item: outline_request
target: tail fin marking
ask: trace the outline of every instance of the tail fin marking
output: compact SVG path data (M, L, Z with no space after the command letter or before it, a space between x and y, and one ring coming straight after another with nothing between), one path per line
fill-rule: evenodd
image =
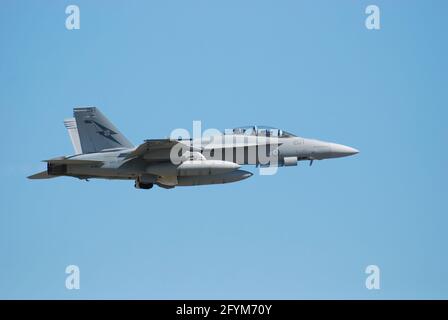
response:
M74 116L76 120L81 147L83 153L99 152L106 149L121 148L133 148L133 146L119 130L102 114L98 108L92 107L74 108Z

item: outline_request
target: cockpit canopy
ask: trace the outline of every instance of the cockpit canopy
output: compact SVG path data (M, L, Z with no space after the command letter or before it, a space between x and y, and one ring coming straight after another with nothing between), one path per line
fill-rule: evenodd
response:
M243 127L239 127L232 129L231 134L238 134L250 136L257 136L276 137L283 138L290 137L294 137L296 136L292 134L280 129L267 126L245 126Z

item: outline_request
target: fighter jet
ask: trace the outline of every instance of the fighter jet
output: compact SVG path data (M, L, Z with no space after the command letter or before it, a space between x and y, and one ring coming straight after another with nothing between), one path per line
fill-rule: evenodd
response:
M73 110L74 117L64 121L76 154L44 160L47 164L46 170L28 177L30 179L45 179L66 176L87 180L92 178L134 180L137 189L150 189L155 185L169 189L179 186L187 186L217 184L241 181L252 176L251 172L240 169L242 165L253 165L263 168L274 168L295 166L301 161L309 161L311 166L313 161L348 156L357 154L358 150L344 145L299 137L280 129L264 126L249 126L236 128L205 137L195 138L172 137L163 139L149 139L136 147L95 107L80 107Z

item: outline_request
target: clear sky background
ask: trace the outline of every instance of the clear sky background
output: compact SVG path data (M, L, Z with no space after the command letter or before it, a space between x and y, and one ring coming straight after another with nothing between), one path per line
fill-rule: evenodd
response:
M446 18L448 1L269 1L251 0L125 1L37 1L5 0L0 7L0 112L1 120L0 195L0 298L111 298L186 299L240 298L281 299L322 298L448 298L447 125L448 43ZM273 125L302 136L345 144L361 150L357 156L282 168L276 176L255 176L236 184L144 190L134 189L132 181L81 181L69 177L33 182L25 177L46 168L41 160L74 152L61 120L71 116L73 106L97 105L135 145L148 138L164 138L175 128L192 128L192 120L201 120L204 128L227 128L251 124ZM373 3L381 8L381 31L369 31L364 27L365 7ZM65 29L65 7L76 3L81 9L81 30L69 31ZM381 269L381 290L368 291L365 286L365 268L372 263ZM81 290L65 289L65 266L77 264L81 271Z

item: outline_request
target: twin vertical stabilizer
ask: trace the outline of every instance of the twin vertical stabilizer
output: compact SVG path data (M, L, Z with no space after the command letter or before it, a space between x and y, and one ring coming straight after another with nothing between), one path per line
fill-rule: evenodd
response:
M133 148L132 144L96 107L84 107L82 108L74 108L74 118L65 119L64 124L67 129L76 154L80 154L98 152L108 149L125 148Z
M75 154L81 154L83 153L81 147L80 139L79 136L76 122L75 118L69 118L64 120L64 124L67 129L75 152Z

